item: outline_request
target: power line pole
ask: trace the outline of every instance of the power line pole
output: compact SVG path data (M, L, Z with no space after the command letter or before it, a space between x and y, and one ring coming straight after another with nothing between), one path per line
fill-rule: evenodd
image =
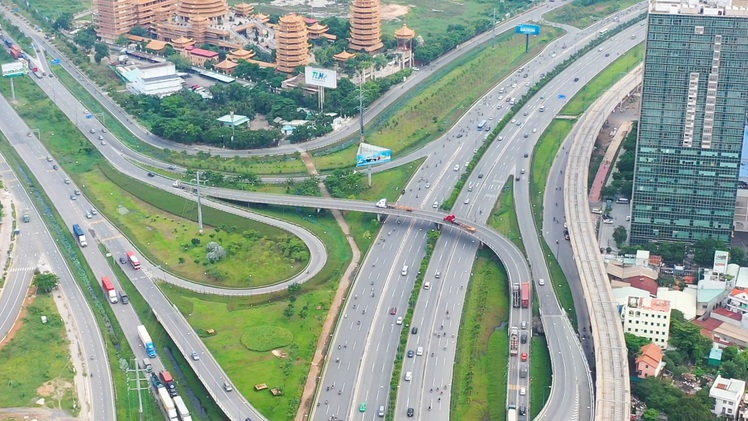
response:
M359 90L359 100L360 122L360 141L365 144L364 127L364 118L363 95L363 85L364 73L362 69L360 73Z
M139 417L141 421L143 421L144 417L143 404L141 394L141 390L149 390L148 380L147 376L143 376L143 378L140 378L140 372L142 371L139 367L137 359L134 359L134 369L130 368L129 367L127 371L128 375L128 391L137 391L138 398L139 412ZM135 374L135 380L134 384L130 384L130 374L134 372ZM145 386L141 383L145 380Z
M200 178L200 172L197 170L196 175L197 194L198 226L198 230L199 234L203 234L203 223L202 216L201 201Z

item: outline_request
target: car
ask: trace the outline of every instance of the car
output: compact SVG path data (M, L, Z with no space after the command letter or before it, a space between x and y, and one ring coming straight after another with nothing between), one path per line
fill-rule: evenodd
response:
M84 109L83 112L84 115L88 115L89 113L90 112L86 109Z
M574 82L578 82L579 80L578 76L577 78L576 76L573 80Z
M52 156L47 156L46 158L47 162L51 162L54 160L50 157Z
M545 284L545 282L543 278L540 278L538 282L538 283L540 286L544 286Z
M498 136L498 141L502 141L504 139L503 136Z
M515 180L518 181L520 181L520 176L516 176Z
M463 136L463 134L462 133L458 133L456 137L458 138L462 138Z
M524 416L525 414L526 416L526 407L525 405L521 405L519 408L519 414Z
M600 46L598 49L598 52L602 52L603 50L602 46L601 48Z
M525 169L521 169L521 174L525 174Z
M466 198L464 201L464 205L465 203L466 205L470 203L470 198Z
M479 179L481 179L485 176L484 175L483 173L479 173L478 176Z
M407 357L409 358L413 358L415 354L416 353L412 350L408 350L407 353Z
M530 155L527 153L528 152L524 153L524 157L526 158Z
M521 355L521 361L525 362L526 361L528 360L528 356L526 352L523 352Z
M537 132L537 128L533 128L532 131L532 133L536 133Z
M94 208L92 208L90 212L94 215L97 215L98 213L96 209Z
M48 74L49 78L54 78L54 77L52 73L50 73Z
M516 127L517 125L518 127L522 125L522 122L521 121L517 121L516 123Z
M524 111L523 114L523 116L527 116L528 115L528 111Z
M557 54L556 53L552 53L551 57L553 58L557 57Z
M100 142L102 146L105 146L106 144L106 142L102 140L101 142Z
M521 324L521 329L523 330L527 330L528 325L527 321L522 321Z
M389 311L390 316L391 315L395 315L397 312L397 308L395 307L391 307Z
M526 344L528 339L528 334L523 332L521 336L521 342L522 344Z
M64 181L65 184L70 184L70 182L69 178L65 178Z
M396 324L399 325L401 325L403 323L403 319L402 316L398 316L396 320Z
M233 391L233 387L227 382L224 382L223 385L223 387L226 392L230 392Z
M85 212L87 213L85 215L87 219L92 219L93 215L89 212Z
M104 128L102 128L101 131L103 133L107 133L107 130Z
M631 220L631 216L629 215L627 216L626 217L626 221L630 221Z
M126 264L127 262L127 258L123 257L120 257L119 260L120 264Z
M435 273L435 278L438 278L436 279L440 278L441 275L440 271L437 270Z
M523 136L524 138L528 138L529 136L529 135L526 131Z
M454 171L458 171L460 170L460 166L459 164L455 164L455 166L453 168Z
M122 304L127 304L129 303L129 299L128 295L123 292L120 292L120 299Z
M417 334L418 332L418 327L412 327L411 332L411 334Z
M201 360L199 354L195 351L194 350L191 354L191 358L195 361Z
M80 190L76 189L75 191L74 189L74 194L77 195L81 195L81 194Z
M526 87L529 87L530 85L529 81L528 83L527 81L525 84Z
M591 211L591 213L596 214L602 214L602 210L599 208L592 208Z
M52 166L53 170L57 170L59 169L58 165L54 165Z
M526 387L521 387L520 391L520 395L523 396L527 395L526 394Z
M407 411L407 417L413 417L414 415L414 408L408 408Z
M499 100L503 100L504 99L502 95L499 95L497 99Z
M438 208L438 201L435 201L432 206L434 209Z
M70 197L71 200L77 200L77 196L73 194L71 194Z
M147 173L148 177L155 177L155 173L151 172L149 172Z
M513 124L517 122L517 120L516 119L512 119L511 122Z
M606 52L605 57L609 57L609 55L611 54L607 53Z
M566 230L567 227L568 229L567 222L564 222L563 226Z
M91 129L88 131L92 134L95 134L96 132L96 130L92 128L93 129Z
M430 183L426 182L424 187L426 188L430 188Z
M515 84L514 82L511 86L512 88L516 88L517 86L516 82Z
M362 412L362 413L366 411L367 407L367 406L366 402L363 402L360 404L359 411Z

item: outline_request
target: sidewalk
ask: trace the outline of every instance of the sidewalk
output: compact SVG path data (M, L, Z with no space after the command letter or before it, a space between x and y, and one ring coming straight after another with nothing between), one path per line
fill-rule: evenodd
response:
M319 337L316 349L304 389L299 408L295 417L295 421L306 421L311 413L316 389L320 379L325 358L335 325L341 310L355 272L359 265L361 257L361 253L356 244L341 211L333 210L333 215L341 228L352 250L352 259L342 277ZM307 152L299 150L301 157L310 175L319 176L317 171ZM324 197L331 197L324 184L321 180L319 186Z
M607 183L607 180L611 172L611 167L622 142L631 129L632 123L631 121L627 121L622 123L613 139L607 149L602 162L597 172L591 188L588 199L590 203L600 202L601 198L602 190Z
M14 201L8 191L3 191L0 201L3 207L3 216L0 222L0 267L2 270L2 276L3 280L7 280L8 270L8 265L12 252L13 244L15 240L15 236L13 234L13 221L12 217ZM23 213L23 209L17 209L16 214L20 217ZM21 223L20 218L17 223Z

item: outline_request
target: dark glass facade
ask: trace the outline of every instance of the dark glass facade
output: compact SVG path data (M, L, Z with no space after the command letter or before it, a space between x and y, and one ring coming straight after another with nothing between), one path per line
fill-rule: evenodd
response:
M652 241L677 241L690 242L709 238L729 242L732 231L741 154L746 124L748 84L748 17L726 15L649 13L641 110L638 132L630 240L633 245Z

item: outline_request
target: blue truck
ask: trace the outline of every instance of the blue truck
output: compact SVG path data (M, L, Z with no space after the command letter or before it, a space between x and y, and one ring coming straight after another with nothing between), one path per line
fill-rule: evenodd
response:
M84 232L78 224L74 224L72 227L74 235L76 238L78 242L81 247L87 247L87 241L85 237Z

